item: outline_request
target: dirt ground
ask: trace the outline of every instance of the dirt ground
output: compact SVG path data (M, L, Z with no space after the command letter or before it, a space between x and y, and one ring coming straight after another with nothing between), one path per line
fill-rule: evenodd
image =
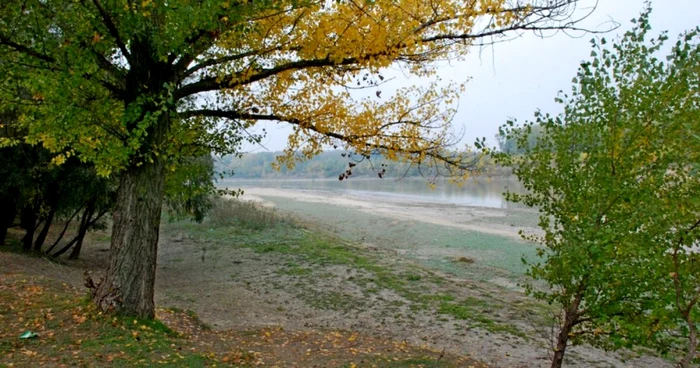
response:
M342 236L347 234L345 227L350 227L355 234L358 227L370 225L353 222L353 211L375 216L368 222L387 221L377 228L400 227L394 232L386 231L390 236L373 239L366 233L351 239L363 243L368 251L375 252L399 273L406 269L438 274L450 281L439 285L420 282L413 285L416 291L448 292L483 302L483 309L493 320L517 326L522 334L477 327L470 322L443 315L434 310L411 312L411 302L389 292L349 311L308 310L308 305L295 296L295 283L272 275L280 260L274 257L267 259L251 254L237 254L240 265L251 263L251 268L240 272L256 282L252 288L254 295L270 295L265 301L270 307L258 313L270 316L271 323L299 327L310 326L332 326L369 331L418 344L468 355L498 367L544 367L549 365L548 348L551 330L531 320L533 313L542 313L541 306L526 297L514 281L520 279L511 271L490 267L477 269L490 275L483 278L453 271L423 260L454 259L467 255L478 260L482 254L467 249L451 247L440 249L435 243L406 250L408 240L400 235L406 231L400 225L415 228L428 224L460 231L465 238L475 233L492 235L510 240L505 246L534 247L522 243L519 231L538 235L537 213L528 209L505 209L403 201L391 198L367 197L329 192L264 188L246 188L242 200L255 200L267 207L294 213ZM583 367L663 367L672 365L663 360L630 352L608 353L589 347L571 347L566 366ZM356 285L348 281L346 275L357 271L350 269L337 268L331 272L335 276L314 284L314 291L342 290L356 298L359 294ZM333 217L331 207L340 207L347 216ZM275 279L287 286L280 290L265 278ZM520 261L516 250L515 258Z
M494 367L548 367L547 328L543 324L550 310L524 295L514 283L513 271L489 265L479 268L482 259L489 263L489 250L444 246L437 258L434 253L420 254L426 247L406 245L400 234L418 237L409 231L427 232L423 225L458 231L449 238L486 234L485 242L503 238L503 248L517 243L519 227L535 231L536 218L532 212L456 206L409 204L356 197L330 195L322 192L282 191L271 189L247 190L244 199L253 199L316 225L297 231L261 239L235 235L212 236L216 229L190 231L191 227L175 224L164 224L161 231L156 296L156 305L194 311L205 324L218 331L242 331L263 328L304 334L319 331L345 331L384 340L396 341L475 359ZM14 255L2 255L0 272L27 271L50 274L77 286L82 282L82 268L98 273L105 265L108 243L103 235L93 233L81 260L61 265L46 261L27 263L13 260ZM588 347L575 347L569 351L566 367L671 367L669 363L660 359L628 353L607 353ZM338 244L361 256L345 264L297 254L298 237L316 231L328 231L336 235ZM357 229L365 223L348 221L350 228L343 227L343 217L330 216L333 205L351 216L359 212L373 216L365 220L386 227L395 226L395 231L375 237ZM313 206L316 212L293 212L296 205ZM286 243L288 251L265 250L272 244ZM357 259L372 259L372 267L364 266ZM488 282L473 276L488 272Z

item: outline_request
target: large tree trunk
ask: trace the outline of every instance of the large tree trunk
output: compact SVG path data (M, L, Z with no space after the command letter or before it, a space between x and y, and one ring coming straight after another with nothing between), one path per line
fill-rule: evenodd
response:
M116 310L122 313L143 318L153 318L155 314L154 297L154 288L156 273L156 258L165 180L164 161L156 155L151 162L144 162L141 166L133 165L121 174L116 203L113 213L113 223L109 266L104 277L93 292L94 301L104 311ZM165 116L150 136L156 142L162 142L169 127L169 121Z

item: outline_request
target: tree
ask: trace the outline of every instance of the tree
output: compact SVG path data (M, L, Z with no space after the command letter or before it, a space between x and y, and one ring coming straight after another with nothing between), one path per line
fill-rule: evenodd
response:
M19 156L16 147L7 147L0 150L0 177L4 178L0 184L0 246L4 245L6 240L8 229L13 226L19 209L21 205L20 200L20 196L21 188L26 184L24 174L25 172L21 169L22 165L22 156ZM16 111L8 110L0 112L0 127L2 130L0 136L7 137L14 137L16 134L13 124L16 120Z
M517 140L512 135L510 138L506 136L504 132L502 132L496 135L496 138L498 145L499 150L503 152L515 154L521 154L525 152L526 148L530 148L534 147L537 143L538 138L542 135L542 127L537 125L532 125L528 134L527 141L527 147L519 147Z
M561 307L558 335L554 343L552 367L561 367L569 343L589 342L607 349L640 346L650 347L677 358L681 367L689 367L696 357L700 266L700 177L697 172L700 159L700 141L691 139L700 133L700 28L683 33L664 61L660 56L667 37L665 33L650 40L649 7L636 21L636 26L611 46L603 39L592 39L591 60L581 65L571 95L563 95L556 100L565 106L563 115L553 116L537 112L535 121L518 128L512 121L501 129L501 135L515 140L524 155L494 152L496 161L512 169L529 193L522 195L508 193L508 199L538 208L543 236L523 236L541 244L541 262L530 265L528 274L547 285L530 284L528 291L536 297ZM543 126L543 134L533 147L528 140L533 126Z
M414 163L448 163L453 174L462 175L471 168L461 155L444 155L443 148L456 142L449 125L461 84L442 85L435 77L436 67L431 61L462 56L473 46L497 42L526 31L542 31L574 28L576 0L532 0L527 3L503 0L455 1L267 0L256 1L164 0L9 0L0 5L0 68L4 99L22 107L21 120L28 124L29 142L40 142L54 153L57 164L70 154L95 163L100 175L117 175L119 182L108 271L93 294L97 305L106 310L115 308L132 315L152 317L158 231L165 188L165 173L173 169L177 157L232 153L243 140L259 140L246 131L258 121L285 122L294 127L285 156L279 163L292 165L297 149L307 158L321 151L324 144L336 143L364 155L379 150L391 159L401 152ZM376 91L376 99L353 100L350 87L377 87L386 81L380 71L396 62L403 65L407 74L434 79L430 86L402 88L391 98ZM13 92L22 87L31 92L28 100Z
M166 202L173 218L191 218L197 222L201 222L213 205L210 199L216 189L212 181L215 175L214 168L214 161L211 155L196 157L182 157L177 167L174 172L170 173L166 181Z

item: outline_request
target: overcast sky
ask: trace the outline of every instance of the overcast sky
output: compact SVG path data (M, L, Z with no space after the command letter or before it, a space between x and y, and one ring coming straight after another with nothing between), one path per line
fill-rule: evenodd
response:
M472 143L476 137L486 137L492 143L499 126L511 118L523 121L531 118L538 107L545 112L556 113L561 109L552 101L559 90L570 91L572 80L580 62L587 59L590 53L590 40L593 36L589 34L577 39L563 34L543 39L530 35L483 50L475 49L466 61L442 68L439 73L443 79L462 81L471 76L466 92L461 96L459 110L454 122L455 130L465 129L464 143ZM662 30L668 30L672 40L681 32L700 25L700 0L655 0L652 4L653 9L651 20L654 34ZM644 0L599 0L598 9L582 24L588 29L602 29L610 26L603 24L611 19L621 24L620 28L604 36L609 39L631 27L630 19L637 17L644 6ZM287 126L269 123L264 125L269 133L263 142L264 147L245 147L248 152L265 151L277 151L283 149L290 130ZM409 80L399 83L413 83Z

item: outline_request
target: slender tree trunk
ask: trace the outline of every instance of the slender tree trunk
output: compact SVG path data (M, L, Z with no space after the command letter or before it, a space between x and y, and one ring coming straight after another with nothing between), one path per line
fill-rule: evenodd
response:
M34 237L34 233L37 226L36 222L37 218L36 212L34 206L28 206L23 208L21 212L21 227L25 229L26 232L22 240L23 244L23 249L27 251L31 250L32 248Z
M156 271L156 260L159 231L165 186L165 163L160 156L150 156L148 160L140 165L133 164L121 174L116 203L113 212L113 222L109 266L104 276L93 292L94 301L104 311L116 310L125 314L149 319L155 317L154 290ZM170 126L169 116L165 113L149 134L154 146L160 145L164 140Z
M95 211L94 205L94 201L91 201L88 205L83 221L81 221L81 226L78 233L77 242L70 255L69 254L69 259L78 259L81 251L83 242L85 235L92 224L92 217Z
M40 251L44 243L53 220L55 215L55 208L51 208L51 209L47 217L41 230L34 243L34 251Z
M574 326L578 323L579 317L579 308L583 294L578 293L573 302L565 311L564 322L559 332L552 362L551 368L561 368L564 360L565 354L568 344L569 338Z
M76 244L73 248L73 249L68 258L72 260L75 260L79 259L81 250L82 249L83 241L86 231L81 231L78 235L77 239Z
M0 246L4 246L9 227L11 226L14 219L16 210L12 204L10 199L6 198L0 198Z
M68 250L75 244L76 244L79 238L77 234L72 240L68 242L65 246L49 256L56 258L60 256Z
M686 354L683 359L678 363L679 367L683 368L687 368L691 367L696 356L698 343L697 338L697 330L694 323L689 316L689 311L686 317L688 321L688 325L690 334L689 335L688 350Z
M75 237L62 248L50 256L55 258L60 256L68 250L75 244L79 242L81 238L81 235L84 235L84 231L87 231L87 228L89 228L89 218L91 215L91 209L88 207L86 207L81 218L79 225L78 232Z
M558 336L551 367L554 368L560 368L562 367L565 354L568 343L569 335L572 326L566 321L561 328Z
M71 217L65 223L61 233L59 235L55 241L49 248L45 253L48 254L55 248L62 239L64 236L69 226L73 219L78 213L81 209L79 207L79 209L75 211Z

